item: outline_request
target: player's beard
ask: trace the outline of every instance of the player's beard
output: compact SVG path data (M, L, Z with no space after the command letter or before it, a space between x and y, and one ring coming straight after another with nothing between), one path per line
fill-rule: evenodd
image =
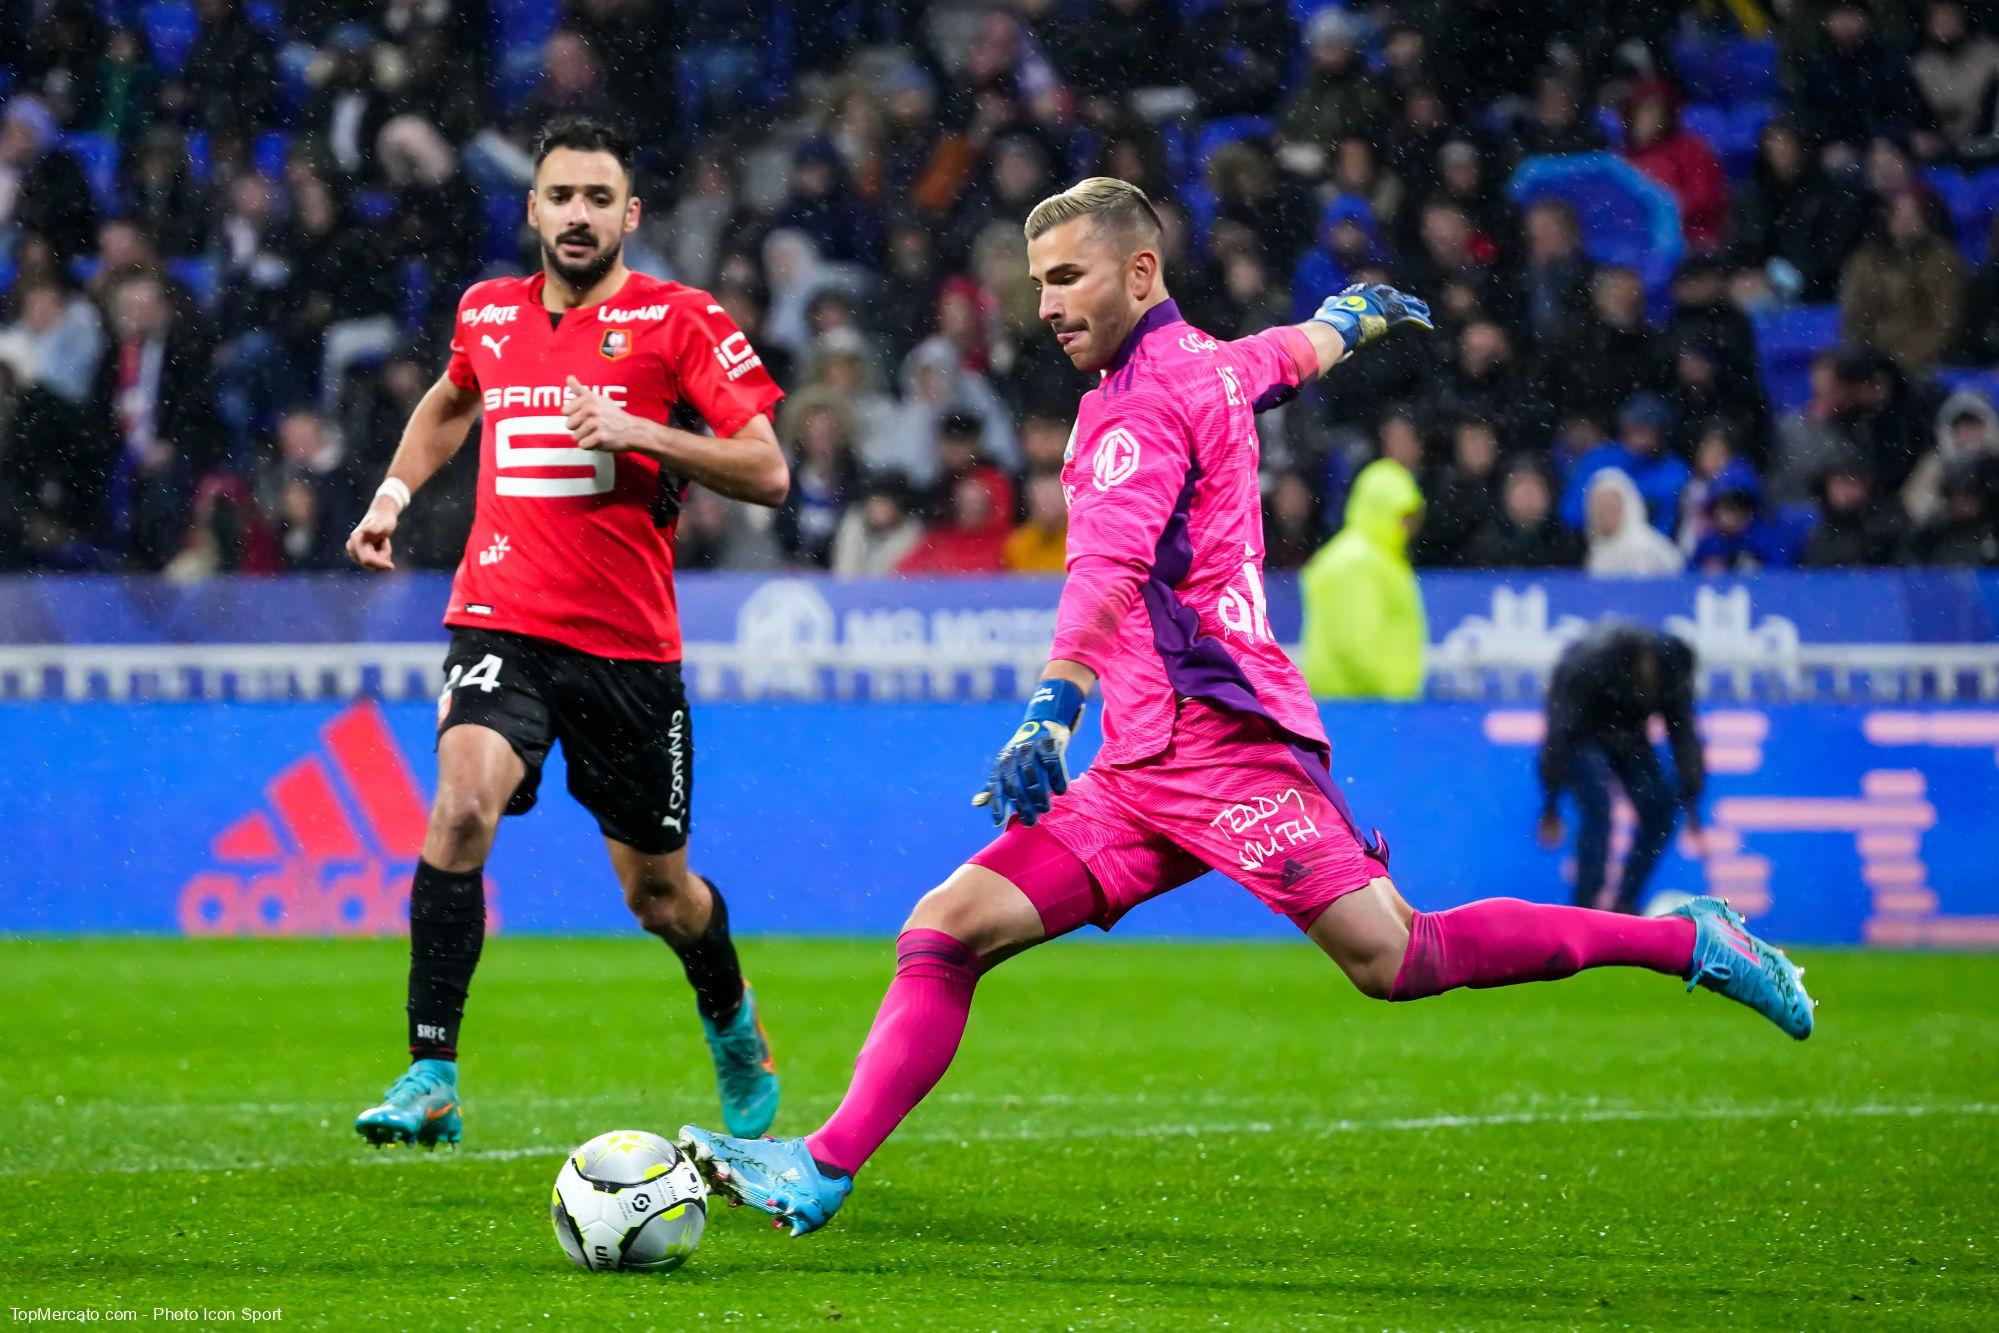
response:
M604 277L618 261L622 247L622 236L614 239L604 248L587 260L573 264L564 260L557 249L544 238L539 239L545 265L559 276L575 291L580 293L588 290Z

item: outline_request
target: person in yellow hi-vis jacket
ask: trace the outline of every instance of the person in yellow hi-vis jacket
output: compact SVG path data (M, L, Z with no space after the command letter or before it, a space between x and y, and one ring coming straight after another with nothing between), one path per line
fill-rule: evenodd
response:
M1302 671L1313 695L1324 698L1414 698L1421 694L1427 623L1418 584L1406 551L1420 521L1424 499L1415 479L1401 463L1381 458L1358 473L1348 498L1344 527L1305 564L1300 575L1303 612Z

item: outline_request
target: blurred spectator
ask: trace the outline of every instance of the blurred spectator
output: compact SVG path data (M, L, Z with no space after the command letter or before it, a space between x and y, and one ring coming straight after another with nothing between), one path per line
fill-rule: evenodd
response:
M1006 570L1022 573L1061 573L1065 568L1067 505L1059 473L1040 471L1029 475L1025 487L1026 518L1008 536L1004 546L1003 561Z
M1517 133L1516 146L1518 156L1555 155L1601 151L1608 147L1601 128L1583 115L1580 102L1574 84L1563 74L1543 75L1537 86L1530 116Z
M105 518L113 554L139 569L158 569L181 545L186 532L187 501L195 479L215 458L214 413L206 397L206 348L192 340L176 318L159 281L149 275L129 276L111 293L110 320L112 339L93 390L93 418L106 426L110 446Z
M822 387L837 393L854 419L856 445L865 459L879 446L871 443L891 428L896 410L895 401L884 392L881 367L863 334L851 329L834 329L817 337L808 348L800 368L799 389Z
M1306 474L1296 469L1280 471L1263 499L1264 562L1266 570L1294 570L1303 566L1324 540L1323 507Z
M189 163L185 137L172 127L160 126L149 132L137 155L126 193L131 218L169 254L192 254L202 249L209 235L208 199L205 191L194 178Z
M1488 174L1481 149L1467 138L1455 137L1439 146L1436 165L1438 188L1430 201L1452 203L1462 210L1475 231L1472 248L1479 260L1507 267L1516 263L1519 251L1520 217L1502 188Z
M1906 520L1898 505L1875 494L1871 470L1856 456L1847 453L1826 467L1818 481L1818 518L1804 544L1798 564L1808 568L1869 566L1893 563L1906 537Z
M105 114L104 62L110 40L105 21L91 0L41 0L29 7L32 24L16 54L10 51L8 61L16 65L19 91L36 96L65 128L95 130ZM11 35L0 27L0 37Z
M851 577L875 577L893 573L923 537L922 525L913 514L908 483L897 473L879 473L867 480L858 503L847 507L833 543L831 568L835 574Z
M12 248L16 235L41 238L56 263L63 264L87 251L96 230L96 204L80 165L73 155L55 146L59 128L52 113L36 98L17 94L0 111L0 254Z
M1644 502L1639 508L1662 533L1671 532L1678 514L1680 494L1692 476L1687 464L1667 449L1672 420L1669 406L1659 395L1639 394L1625 404L1618 417L1619 436L1583 453L1570 473L1562 505L1562 518L1573 527L1584 527L1588 488L1597 471L1617 469L1637 490Z
M1966 390L1951 395L1938 410L1935 421L1934 447L1923 455L1901 489L1900 500L1908 515L1918 523L1929 522L1943 507L1943 479L1952 466L1962 459L1999 459L1999 414L1982 394Z
M238 476L217 472L201 479L190 504L191 515L176 554L161 569L162 577L174 583L194 582L221 574L272 574L283 568L275 525L258 507L247 483Z
M1943 503L1940 509L1914 532L1908 554L1913 563L1935 566L1999 566L1999 478L1999 462L1989 456L1959 458L1945 468L1940 487Z
M397 110L395 100L378 79L376 50L372 32L362 23L345 23L334 29L323 49L304 74L311 92L301 120L318 135L339 174L351 180L372 175L374 146L381 131Z
M1421 593L1407 553L1410 538L1422 522L1423 497L1409 469L1386 457L1362 468L1349 495L1343 529L1305 564L1299 576L1302 607L1301 668L1315 697L1409 699L1422 693L1423 655L1429 637Z
M938 476L936 443L940 423L949 413L969 416L978 420L986 457L1010 469L1018 464L1017 447L1003 406L984 377L964 370L958 349L945 338L933 337L920 344L905 361L900 374L901 401L888 428L878 437L861 441L862 460L870 470L899 470L919 487L928 487Z
M373 231L342 215L332 186L315 175L304 174L294 191L291 247L295 257L283 295L280 320L274 321L290 355L305 363L318 362L320 369L316 390L323 409L331 411L340 398L348 369L364 359L385 357L395 346L400 333L392 316L395 294Z
M1995 80L1999 80L1999 43L1983 33L1973 32L1964 5L1958 0L1935 0L1927 6L1922 44L1911 62L1911 73L1931 119L1948 144L1961 145L1987 129L1991 122Z
M1538 377L1561 417L1584 416L1602 422L1610 421L1621 404L1656 381L1659 354L1645 316L1645 292L1636 271L1621 266L1599 269L1590 286L1590 310L1545 341Z
M986 467L958 475L950 484L942 505L942 516L927 527L917 545L895 566L898 573L909 575L992 573L1002 571L1005 549L1011 526L1011 497L996 472Z
M1797 411L1783 418L1778 424L1769 469L1771 496L1780 503L1794 503L1810 499L1826 466L1852 451L1852 444L1840 423L1844 395L1837 353L1829 349L1814 356L1810 369L1810 395Z
M1364 135L1350 134L1341 137L1334 146L1329 187L1341 195L1364 199L1372 210L1375 225L1382 235L1397 225L1406 196L1404 184L1384 163L1372 139Z
M513 122L530 138L545 123L561 115L578 114L616 120L619 114L608 98L602 62L585 39L576 32L560 29L550 35L543 46L541 72L535 86L514 113Z
M1909 373L1924 373L1936 365L1944 350L1954 341L1966 299L1967 277L1955 245L1936 231L1929 202L1915 191L1902 191L1883 204L1879 235L1860 246L1847 261L1841 279L1842 334L1850 340L1868 342L1891 353Z
M1682 490L1675 523L1671 530L1680 549L1690 556L1710 530L1708 502L1718 481L1740 464L1742 453L1732 426L1723 418L1711 418L1700 426L1690 451L1692 475L1688 485Z
M1632 478L1619 468L1611 465L1592 472L1585 488L1586 532L1589 550L1584 565L1585 571L1595 577L1660 577L1682 573L1686 561L1680 550L1655 527L1648 514L1646 502Z
M1891 357L1865 344L1845 348L1836 357L1835 372L1838 383L1837 425L1846 439L1868 461L1884 489L1898 490L1908 479L1918 459L1932 441L1934 400L1914 386Z
M1708 531L1692 552L1690 566L1703 575L1752 573L1762 569L1789 567L1795 563L1795 552L1787 534L1768 512L1760 482L1754 470L1745 462L1735 461L1724 468L1709 485L1703 502Z
M829 566L833 543L845 509L855 501L860 488L860 471L853 454L855 423L842 398L834 391L819 388L790 395L781 412L780 436L791 459L791 490L774 517L774 531L782 552L795 564Z
M1521 282L1525 323L1537 340L1549 339L1587 318L1594 266L1582 247L1582 238L1573 208L1563 200L1548 199L1533 204L1524 216L1525 255Z
M1499 250L1492 238L1477 230L1463 206L1442 197L1426 200L1418 212L1417 251L1402 264L1412 289L1432 293L1432 305L1448 317L1462 324L1476 319L1496 317L1506 304L1500 297Z
M1756 163L1739 196L1734 238L1740 253L1760 264L1788 266L1788 273L1772 268L1773 283L1799 300L1816 303L1831 299L1837 289L1840 262L1857 241L1865 225L1864 208L1855 193L1832 178L1810 155L1798 129L1786 120L1771 120L1760 133Z
M818 254L833 262L874 263L880 246L879 222L868 205L858 197L837 147L823 137L806 140L795 153L789 194L773 215L772 228L794 230L812 239Z
M26 377L75 406L87 402L104 346L103 326L94 305L79 294L54 284L37 284L16 293L21 319L7 331L17 336L28 353Z
M1268 115L1274 112L1283 90L1290 54L1295 44L1296 25L1285 0L1221 0L1198 13L1191 22L1185 56L1189 81L1208 116Z
M375 145L381 171L394 196L393 221L383 245L384 259L391 262L407 260L423 262L431 309L441 313L455 308L458 285L468 276L476 256L477 232L464 221L478 212L478 199L458 166L457 154L433 126L416 116L399 116L385 125Z
M1424 513L1424 520L1413 547L1413 560L1418 566L1461 567L1471 563L1472 544L1480 532L1501 518L1497 490L1500 451L1498 435L1490 423L1474 417L1457 422L1452 434L1452 457L1439 482L1433 484Z
M580 37L603 67L607 98L631 124L634 133L642 143L660 134L673 121L675 84L666 61L671 27L656 20L655 7L644 0L564 0L560 26Z
M1679 205L1686 245L1697 251L1715 250L1726 238L1729 202L1727 180L1710 146L1680 126L1677 100L1670 87L1659 81L1649 81L1635 87L1625 108L1625 158L1671 193Z
M1237 224L1252 236L1262 252L1289 255L1312 228L1313 202L1304 189L1293 180L1279 175L1267 151L1260 144L1240 142L1216 150L1208 164L1208 181L1216 201L1216 219Z
M33 379L33 352L26 337L17 331L0 332L0 570L36 565L87 569L92 562L88 544L100 525L106 468L82 413Z
M338 435L316 411L301 409L287 413L278 421L275 452L258 467L254 495L261 512L275 520L280 557L285 568L323 571L345 567L345 541L366 507L367 480Z
M1457 357L1445 371L1434 377L1425 404L1430 429L1440 432L1460 418L1474 417L1494 424L1506 454L1547 447L1553 428L1552 410L1517 367L1510 338L1496 323L1481 320L1468 324L1459 335Z
M1807 60L1798 91L1804 122L1817 141L1834 146L1850 161L1861 145L1877 135L1905 135L1918 127L1924 111L1906 59L1876 39L1871 15L1862 4L1836 3L1824 13L1823 45L1818 54Z
M1753 368L1729 362L1717 347L1703 339L1691 337L1681 340L1666 371L1666 395L1674 420L1684 424L1719 418L1731 423L1738 431L1737 448L1754 464L1761 464L1768 457L1768 410Z
M1555 515L1553 488L1540 462L1524 457L1509 465L1502 483L1500 515L1475 534L1469 547L1470 564L1492 568L1578 568L1582 562L1585 549L1581 538Z
M1183 81L1182 61L1187 49L1182 31L1179 7L1173 0L1090 0L1075 19L1074 68L1068 74L1082 94L1103 104L1098 115L1111 114L1132 91L1176 85Z
M1356 195L1338 195L1325 205L1318 220L1317 242L1298 259L1292 290L1292 312L1294 320L1303 321L1327 298L1349 285L1357 268L1383 262L1386 257L1372 209L1366 200Z
M1748 316L1730 300L1725 268L1712 257L1695 256L1682 263L1674 274L1671 289L1673 307L1657 341L1662 355L1670 361L1684 344L1695 343L1710 348L1728 374L1755 377L1757 360L1754 328Z
M199 23L195 39L177 75L161 90L160 106L183 127L214 132L243 127L259 128L272 123L277 85L273 49L267 36L246 17L238 0L195 0Z
M681 188L674 194L671 207L642 215L642 229L652 247L667 257L676 279L689 285L706 288L712 285L725 238L743 227L734 168L727 154L711 150L699 154Z
M1360 17L1334 5L1317 10L1307 22L1304 35L1306 62L1304 76L1285 101L1277 117L1278 159L1287 170L1314 180L1325 174L1328 166L1327 147L1347 135L1371 135L1389 120L1389 100L1367 70L1362 43L1365 31Z

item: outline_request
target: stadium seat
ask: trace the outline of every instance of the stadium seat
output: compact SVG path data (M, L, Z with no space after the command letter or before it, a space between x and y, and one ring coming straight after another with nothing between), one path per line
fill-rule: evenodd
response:
M1999 369L1946 367L1936 370L1934 378L1938 386L1947 393L1966 391L1982 394L1990 403L1999 404Z
M1682 123L1687 130L1704 140L1710 146L1731 180L1740 180L1752 170L1755 161L1760 133L1774 113L1772 103L1750 102L1731 106L1707 103L1693 103L1682 108Z
M1217 202L1208 186L1206 174L1211 157L1218 150L1230 144L1249 139L1267 137L1274 132L1274 122L1270 117L1246 115L1220 118L1204 125L1194 139L1193 147L1181 185L1181 201L1187 209L1196 250L1203 250L1217 210Z
M1819 351L1838 343L1840 336L1840 310L1835 304L1796 306L1756 316L1753 321L1757 351L1766 391L1775 409L1786 412L1805 402L1810 396L1810 364Z
M119 148L111 135L93 132L74 131L63 134L56 145L71 154L80 165L96 202L100 208L109 208L116 203Z
M1770 100L1779 94L1776 72L1777 52L1775 41L1722 37L1682 38L1674 43L1672 53L1680 84L1690 96L1698 96L1702 101L1728 106L1746 102Z
M1582 227L1585 248L1597 262L1632 266L1639 272L1649 292L1658 293L1666 287L1683 249L1678 206L1670 194L1631 165L1609 153L1530 157L1517 169L1508 187L1513 201L1522 208L1540 198L1558 198L1572 206Z
M162 72L170 76L178 74L197 37L199 22L194 6L181 0L154 0L144 6L140 14L141 26L155 62Z
M1969 174L1950 167L1929 167L1922 172L1924 180L1940 197L1949 213L1957 244L1967 260L1974 265L1982 264L1987 257L1991 230L1995 214L1999 212L1999 167Z
M218 261L200 256L166 260L165 268L169 276L187 288L204 311L214 308L220 287L220 274Z
M285 131L268 131L258 135L253 146L252 157L256 170L261 174L272 179L282 179L290 150L290 137Z
M250 0L244 6L244 12L253 27L276 42L283 42L288 38L289 32L279 5L271 0Z

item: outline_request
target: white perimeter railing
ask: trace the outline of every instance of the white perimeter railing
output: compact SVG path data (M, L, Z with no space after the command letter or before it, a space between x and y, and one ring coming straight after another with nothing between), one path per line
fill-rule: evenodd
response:
M443 642L434 643L183 645L36 645L0 647L0 701L330 700L367 695L392 700L429 699L440 689ZM952 654L929 648L862 649L837 644L780 655L723 642L691 642L685 646L689 693L703 700L863 700L1010 699L1023 696L1044 662L1042 655ZM1745 702L1999 702L1999 644L1801 644L1781 654L1704 655L1704 687L1708 697ZM1554 656L1433 648L1428 667L1430 697L1487 702L1530 700L1539 697Z

